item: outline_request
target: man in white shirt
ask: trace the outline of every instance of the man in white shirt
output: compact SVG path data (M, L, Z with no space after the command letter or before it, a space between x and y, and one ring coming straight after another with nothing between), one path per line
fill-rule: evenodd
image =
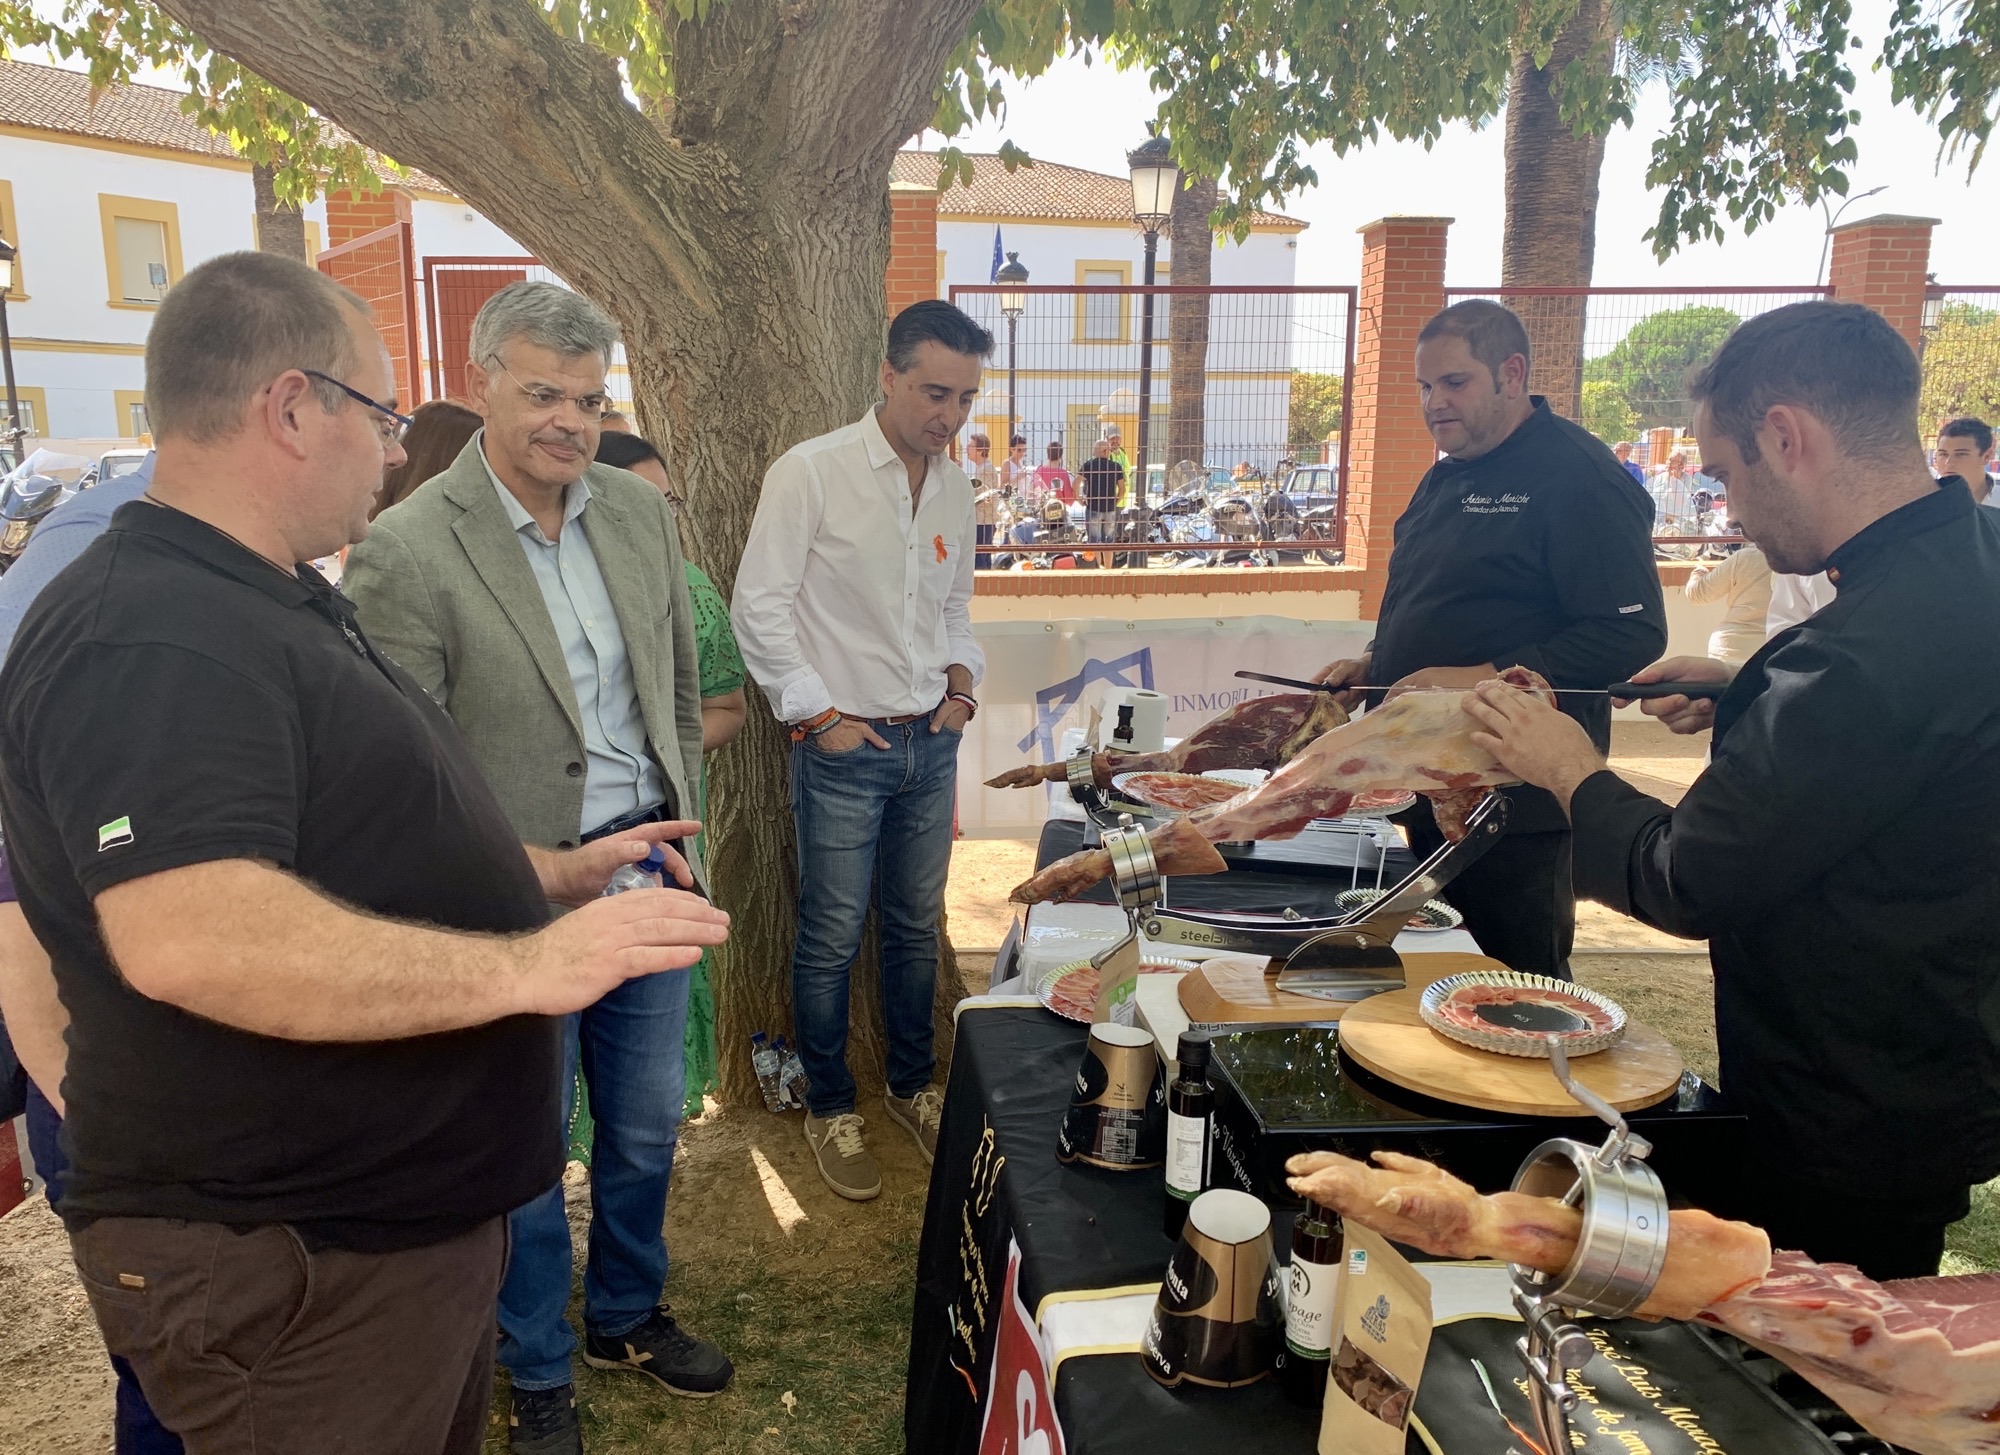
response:
M840 1196L863 1201L880 1193L879 1173L864 1144L846 1057L850 976L872 894L878 902L887 1063L886 1114L911 1133L928 1160L934 1152L942 1097L931 1085L938 925L949 863L957 752L984 663L969 622L976 540L972 484L944 452L967 418L993 344L992 335L949 303L929 299L892 319L879 381L884 399L853 424L795 446L770 467L736 579L731 618L745 661L778 717L792 726L791 793L799 856L799 924L791 970L795 1032L810 1087L805 1129L823 1179Z
M1955 475L1966 483L1976 503L2000 510L2000 495L1992 469L1994 461L1994 438L1992 429L1982 420L1969 416L1950 419L1940 428L1933 454L1933 467L1940 478Z

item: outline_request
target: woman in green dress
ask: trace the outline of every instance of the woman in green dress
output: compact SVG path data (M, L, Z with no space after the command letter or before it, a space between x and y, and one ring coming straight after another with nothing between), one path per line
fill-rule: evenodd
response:
M730 626L726 603L706 574L689 560L685 566L694 612L699 670L704 753L713 751L732 740L744 725L746 669ZM706 954L692 969L685 1043L686 1117L700 1116L704 1095L717 1086L716 1016L709 958ZM672 506L685 544L690 529L685 503L668 475L658 449L638 435L607 430L601 436L595 460L629 470L657 487ZM705 783L700 789L699 811L705 811Z

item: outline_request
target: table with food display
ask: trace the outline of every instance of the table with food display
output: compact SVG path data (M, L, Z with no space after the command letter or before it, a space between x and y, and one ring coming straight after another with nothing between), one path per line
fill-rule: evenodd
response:
M1081 827L1047 835L992 993L963 1002L921 1242L911 1335L905 1434L911 1452L1447 1452L1813 1452L1976 1451L1995 1426L1965 1401L1992 1382L1992 1292L1955 1278L1885 1285L1772 1248L1759 1229L1728 1219L1743 1122L1661 1034L1594 989L1511 971L1469 949L1448 905L1449 882L1505 829L1504 772L1471 743L1454 693L1410 693L1347 725L1322 693L1253 699L1170 750L1094 752L1002 776L1001 787L1061 782L1081 808ZM1380 824L1416 790L1430 796L1448 843L1420 865L1396 854ZM1245 850L1318 833L1328 841L1282 864ZM1341 828L1378 845L1378 861L1332 842Z

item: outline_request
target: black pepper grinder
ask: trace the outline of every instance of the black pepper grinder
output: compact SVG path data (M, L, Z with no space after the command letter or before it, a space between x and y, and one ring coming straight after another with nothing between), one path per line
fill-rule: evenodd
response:
M1206 1034L1189 1031L1179 1035L1177 1058L1179 1071L1168 1093L1168 1121L1163 1230L1169 1239L1179 1240L1192 1203L1207 1186L1213 1091L1207 1079L1211 1040Z

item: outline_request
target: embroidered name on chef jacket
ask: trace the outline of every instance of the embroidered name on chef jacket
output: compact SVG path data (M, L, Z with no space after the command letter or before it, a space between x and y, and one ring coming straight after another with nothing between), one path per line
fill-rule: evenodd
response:
M1481 515L1517 514L1532 498L1527 494L1509 492L1495 497L1477 493L1469 493L1462 497L1461 513Z

